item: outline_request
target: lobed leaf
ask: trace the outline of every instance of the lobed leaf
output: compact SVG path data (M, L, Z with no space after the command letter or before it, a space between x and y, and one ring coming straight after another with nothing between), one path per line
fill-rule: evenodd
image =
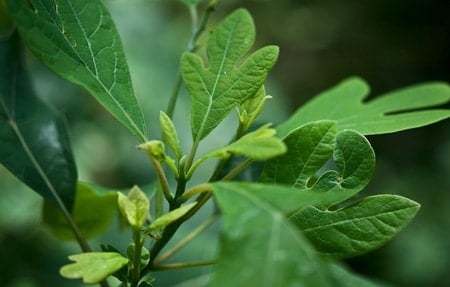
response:
M82 278L84 283L91 284L99 283L120 269L128 263L129 259L124 257L120 254L115 252L91 252L79 254L69 256L69 259L76 262L63 266L60 270L60 274L64 277L71 279L75 279Z
M338 210L323 210L312 206L302 209L291 217L292 221L302 230L305 235L314 245L319 252L338 258L345 258L359 255L378 248L391 239L409 223L418 211L420 207L418 203L403 197L395 195L379 195L367 197L355 204Z
M146 139L146 127L142 113L139 107L132 87L130 75L120 38L110 15L100 0L8 0L11 13L25 42L32 52L46 65L60 76L85 88L120 122L127 128L143 143Z
M85 238L89 238L97 236L103 233L111 224L114 215L117 210L117 192L112 191L102 188L81 182L78 182L76 192L74 206L72 212L72 218L75 223ZM72 229L61 212L53 206L45 202L43 207L42 216L43 221L56 237L63 240L73 240L74 238Z
M375 286L355 276L336 265L322 259L313 249L301 233L285 216L283 211L277 208L269 198L260 197L261 193L251 190L253 184L221 183L213 184L215 198L223 214L224 219L222 228L218 262L210 285L215 287L230 286L257 286L262 287L287 286L354 286L348 283L361 283L357 286ZM279 194L280 189L267 185L258 185L267 194L271 193L273 198L278 198L278 204L282 202L289 206L295 202L301 206L302 202L297 200L296 196L302 193L289 188L292 197Z
M373 173L375 165L375 154L370 144L364 136L355 131L345 130L336 133L336 123L331 121L319 121L306 124L293 131L284 140L288 149L287 153L279 157L269 160L264 168L261 177L261 182L286 184L301 190L310 189L325 192L336 190L345 190L354 195L363 189L368 183ZM332 155L337 170L321 170L327 168L326 163Z
M251 15L245 9L238 9L230 15L217 26L207 44L208 64L207 69L204 62L198 55L191 53L186 53L182 56L181 63L182 75L190 94L191 104L191 123L193 138L198 142L211 132L225 117L234 108L252 96L261 88L268 73L275 63L278 56L278 48L274 46L268 46L258 50L243 61L243 58L253 45L255 34L253 21Z
M139 187L135 186L130 190L127 197L122 192L118 192L118 196L117 200L119 208L123 216L132 227L138 229L142 226L149 215L150 204L149 200L143 191Z
M435 82L420 84L390 92L380 96L368 102L363 102L369 93L369 87L365 81L356 77L345 80L328 90L323 92L298 109L288 120L277 127L277 131L280 137L285 137L293 130L306 123L324 119L336 121L338 130L353 129L365 135L390 133L424 126L450 118L450 109L426 109L428 108L450 102L450 88L447 83Z
M14 34L8 39L0 40L0 163L23 182L50 202L59 208L62 203L68 210L72 209L76 190L77 173L65 124L60 115L40 100L34 92L30 79L23 66L22 51L18 35Z

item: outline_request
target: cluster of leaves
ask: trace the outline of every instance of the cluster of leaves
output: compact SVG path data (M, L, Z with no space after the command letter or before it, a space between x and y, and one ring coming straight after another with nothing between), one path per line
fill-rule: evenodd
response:
M61 239L74 234L84 253L68 257L76 262L62 267L61 274L68 278L83 278L84 283L100 283L107 287L105 279L112 274L126 286L152 286L149 272L168 267L160 264L176 250L159 255L179 226L191 217L212 197L216 200L223 218L219 248L211 286L373 286L376 285L348 271L336 261L371 251L389 240L410 222L419 209L419 204L402 196L388 195L370 196L358 201L346 203L368 185L375 167L375 154L365 135L389 133L422 126L446 119L450 116L449 110L427 108L448 102L450 98L450 87L445 83L427 83L392 92L368 102L362 102L369 92L368 85L358 77L350 78L314 98L276 128L265 125L249 132L268 99L264 86L267 75L276 62L279 50L277 46L266 46L248 55L254 43L255 33L253 21L248 11L239 8L216 26L206 45L207 60L195 53L195 45L181 57L181 74L190 95L192 146L187 155L183 152L176 128L169 115L161 111L160 118L164 141L148 139L145 121L133 91L125 55L113 21L100 0L9 0L8 7L20 35L13 33L0 42L0 162L21 180L45 198L44 219ZM148 156L158 176L158 189L145 193L138 187L133 187L127 195L79 182L66 130L59 114L40 100L31 89L30 80L23 63L20 38L41 61L60 76L85 88L126 128L135 136ZM85 238L98 235L106 229L116 208L132 230L132 241L124 255L112 246L103 246L103 252L92 252ZM239 120L235 136L229 144L197 156L199 144L235 109ZM217 168L203 184L191 187L186 184L204 160L219 158ZM255 161L266 161L257 183L229 181ZM211 1L199 26L195 27L192 40L194 44L215 2ZM166 164L177 184L174 193L164 169ZM155 194L156 213L150 216L150 199ZM199 1L186 1L190 9L198 9ZM163 212L163 199L168 202L169 210ZM183 265L190 266L206 264L201 262ZM224 170L232 162L232 169ZM165 144L172 152L166 152Z

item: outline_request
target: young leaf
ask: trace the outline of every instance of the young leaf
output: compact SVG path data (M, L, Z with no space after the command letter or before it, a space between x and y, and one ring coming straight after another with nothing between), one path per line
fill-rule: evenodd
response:
M121 254L113 252L91 252L79 254L69 256L69 259L76 262L63 266L60 270L60 274L64 277L71 279L75 279L82 278L84 283L91 284L99 283L120 269L128 263L129 259L122 256Z
M286 147L282 140L275 137L276 131L265 125L257 130L247 134L231 144L220 148L206 154L205 157L210 158L212 157L227 158L232 154L246 156L252 159L263 160L278 156L286 152Z
M312 248L302 234L291 223L284 214L290 210L311 204L312 197L304 197L305 201L300 198L304 193L311 193L311 191L299 192L290 188L268 185L224 182L212 184L217 202L223 213L224 220L221 231L222 235L220 245L219 260L212 278L211 286L215 287L238 286L335 286L348 287L358 286L373 287L377 285L352 274L339 265L322 259ZM316 200L325 199L320 193L315 192ZM331 196L340 196L338 192Z
M413 86L394 91L378 97L368 102L363 102L369 92L369 87L365 81L356 77L345 80L334 87L320 94L298 109L288 120L276 128L280 137L285 137L293 130L299 126L309 122L326 119L337 121L338 130L347 129L357 130L364 135L389 133L424 126L450 117L450 110L440 109L424 109L426 108L446 103L450 100L450 88L448 84L440 82L426 83Z
M239 110L239 121L242 126L242 131L247 131L261 113L265 103L267 99L271 99L271 96L266 95L266 91L263 85L256 93L255 95L246 100L240 105Z
M72 208L75 195L77 173L65 125L59 114L39 100L33 89L28 75L23 68L22 52L18 35L14 34L10 39L0 40L0 163L31 188L59 208L62 203L68 210Z
M346 190L355 194L362 190L370 180L375 166L375 155L370 144L364 136L354 131L346 130L338 132L334 140L335 127L334 123L329 121L320 121L307 124L293 131L285 140L288 150L286 154L268 161L261 176L261 181L272 183L281 183L301 189L311 189L319 191ZM326 162L331 155L332 150L334 162L338 170L329 170L319 174L320 169Z
M130 190L127 197L122 193L118 192L118 205L121 212L123 216L133 228L141 228L148 216L150 207L150 203L146 195L141 191L139 187L135 186Z
M209 67L205 68L204 62L198 55L191 53L186 53L182 56L181 63L182 75L190 94L191 102L191 123L193 138L198 142L211 132L225 117L231 110L255 94L263 84L268 72L274 65L278 56L278 48L274 46L267 46L255 52L243 62L243 57L247 54L253 45L255 34L253 21L251 16L245 9L239 9L227 17L221 24L217 26L207 44L207 50Z
M173 210L161 216L156 219L146 228L146 232L150 232L164 227L175 221L185 215L191 208L197 204L196 202L193 202Z
M338 258L345 258L359 255L375 249L381 246L393 237L411 221L420 208L419 204L413 201L403 197L394 195L379 195L367 197L353 205L337 210L324 210L314 207L308 207L301 210L291 217L293 221L303 232L306 236L315 246L318 251L332 256Z
M113 22L108 12L100 0L39 0L10 0L8 3L19 30L27 45L40 60L56 73L64 78L85 88L114 116L142 142L146 141L146 128L142 113L139 107L133 91L128 67L120 38Z
M181 146L177 132L174 125L172 121L165 113L161 111L160 114L160 122L162 129L164 139L168 144L174 153L177 159L180 160L183 155L181 148Z
M89 238L97 236L104 232L110 225L114 215L117 210L117 192L110 191L84 183L78 181L74 207L72 213L72 217L75 223L78 227L85 238ZM73 240L74 238L72 230L64 217L58 209L45 202L43 209L43 221L50 229L55 236L63 240Z

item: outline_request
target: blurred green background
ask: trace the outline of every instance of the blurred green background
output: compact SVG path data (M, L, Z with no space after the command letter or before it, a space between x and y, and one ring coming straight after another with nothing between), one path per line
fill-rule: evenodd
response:
M279 62L269 77L267 91L274 98L266 106L261 121L279 123L299 106L319 92L352 75L359 75L366 79L372 87L372 97L393 89L419 82L434 80L450 81L450 19L448 15L448 1L421 0L399 1L385 0L309 1L280 0L276 1L241 1L221 0L211 22L217 22L236 7L247 7L253 15L257 29L257 46L275 44L281 47ZM390 243L378 251L347 261L350 267L367 276L389 282L396 286L449 286L450 254L450 126L449 120L425 128L369 138L377 154L377 168L374 178L365 193L392 193L412 198L422 204L422 208L412 224ZM189 12L178 0L107 0L106 3L121 33L129 63L135 90L146 116L151 137L159 138L158 118L159 110L165 110L177 76L179 57L186 47L190 31ZM28 64L33 74L35 87L39 94L61 110L67 120L81 179L113 188L121 188L150 182L154 177L145 156L135 149L136 141L81 89L60 79L41 65L30 55ZM59 277L58 268L67 262L66 255L79 251L77 246L69 242L59 242L40 223L41 199L0 166L0 184L2 195L0 202L0 285L8 287L63 286L80 286L78 282L65 280ZM208 268L158 273L158 286L201 286ZM210 258L214 255L216 226L188 247L174 260ZM189 114L187 95L183 89L175 115L175 121L186 149L190 143L190 130L186 120ZM96 249L101 242L112 244L123 250L130 235L120 229L116 221L105 235L91 242ZM202 149L226 143L234 130L235 118L231 117L202 145ZM200 215L181 231L181 235L198 223ZM211 168L211 163L201 170L197 180Z

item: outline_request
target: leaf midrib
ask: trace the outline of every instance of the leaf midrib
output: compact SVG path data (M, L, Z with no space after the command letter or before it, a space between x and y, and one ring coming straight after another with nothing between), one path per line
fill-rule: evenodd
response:
M85 69L100 85L103 90L108 96L113 103L122 113L125 117L129 123L136 131L138 133L139 139L142 143L146 141L146 137L141 131L141 130L134 121L129 114L115 98L110 91L101 80L98 76L97 64L96 59L94 56L91 43L76 13L72 4L72 0L66 0L72 13L76 20L77 25L81 31L84 36L86 42L94 65L95 71L92 71L89 66L84 59L79 53L72 45L56 22L56 20L52 17L50 17L54 24L57 28L74 53L78 56L79 60L81 60L81 64ZM118 71L116 66L118 58L114 51L114 58L115 62L114 71ZM112 88L116 82L116 73L114 72L114 82ZM57 9L54 10L59 17L60 15ZM55 7L58 6L54 0ZM62 25L65 23L61 21ZM113 36L113 42L115 41ZM71 55L66 55L69 57ZM103 13L102 18L103 20Z
M219 81L222 75L222 72L225 61L228 54L228 52L231 40L237 26L237 23L235 23L232 28L229 34L228 35L227 42L224 51L220 66L214 83L212 91L210 93L209 91L205 85L204 84L205 82L202 78L202 82L204 89L208 95L209 96L209 100L206 112L199 129L197 132L196 140L194 141L199 142L202 136L205 125L210 113L212 108L213 100Z

